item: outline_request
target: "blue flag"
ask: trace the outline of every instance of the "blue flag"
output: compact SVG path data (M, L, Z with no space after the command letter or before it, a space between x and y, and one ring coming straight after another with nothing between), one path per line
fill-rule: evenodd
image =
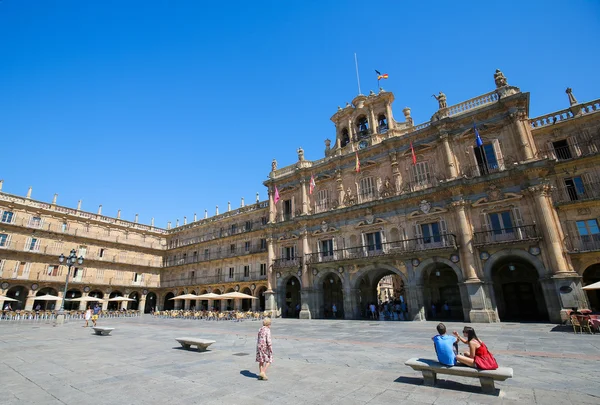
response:
M474 130L476 138L476 146L479 147L483 146L483 142L477 129L475 125L474 126Z

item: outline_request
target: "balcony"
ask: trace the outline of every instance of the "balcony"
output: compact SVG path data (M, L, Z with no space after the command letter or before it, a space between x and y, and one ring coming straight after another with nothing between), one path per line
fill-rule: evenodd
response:
M591 139L591 140L568 143L568 144L557 146L551 146L538 150L538 156L540 157L552 159L560 162L572 160L598 154L600 151L600 139Z
M492 244L513 243L523 241L539 240L540 236L536 230L536 226L532 224L533 225L525 225L516 227L493 229L494 230L481 231L475 232L473 236L473 244L476 246L480 246Z
M375 188L371 189L364 192L359 193L358 197L358 202L361 203L365 203L371 201L377 200L379 198L379 194Z
M555 203L567 203L581 201L591 200L600 198L600 183L584 183L582 189L575 186L567 186L563 185L556 188L553 192L553 199Z
M273 269L286 268L295 267L299 267L301 264L301 258L297 256L296 257L286 258L275 259L273 265Z
M419 191L438 186L440 181L437 175L433 174L429 174L416 180L411 181L403 184L402 189L405 192L415 192Z
M571 253L576 253L598 251L600 250L600 234L595 234L591 235L588 235L568 237L565 239L567 250Z
M164 267L178 266L181 265L198 263L221 259L241 256L258 253L265 253L268 247L259 245L251 246L249 251L242 247L238 247L234 250L229 249L220 251L216 250L211 251L207 254L203 252L196 256L192 256L169 258L164 262Z
M308 264L315 264L375 257L391 255L413 254L415 252L419 252L442 249L457 249L456 238L454 234L441 234L428 237L414 238L372 245L361 246L311 254L307 255Z
M501 172L507 170L517 162L514 158L506 157L507 158L499 159L493 163L489 163L487 162L475 165L465 166L462 174L470 178L483 176L487 175Z
M325 212L329 210L331 206L331 203L329 199L325 199L325 200L318 201L315 205L315 213L320 213Z

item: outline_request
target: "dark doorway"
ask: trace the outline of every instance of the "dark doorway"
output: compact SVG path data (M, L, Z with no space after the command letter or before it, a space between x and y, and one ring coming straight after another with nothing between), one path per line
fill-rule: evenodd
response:
M284 308L282 308L282 316L288 318L293 318L299 316L299 312L297 309L301 304L300 288L301 290L300 281L295 277L291 277L286 284L286 291Z
M586 269L583 274L583 286L587 286L600 281L600 264L594 264ZM595 312L600 311L600 288L595 290L585 290L589 303L591 310Z
M432 268L426 278L424 291L426 320L447 320L460 321L464 320L464 316L460 288L458 284L458 278L454 270L447 265L443 264L437 264L436 267Z
M174 294L171 292L170 292L166 294L164 299L163 310L168 311L173 310L174 308L174 300L170 299L173 298L174 298Z
M325 318L344 318L344 302L342 281L338 275L333 272L325 277L323 284L323 314Z
M156 310L157 297L155 293L151 292L146 295L146 300L145 304L144 313L151 313Z
M18 301L14 302L4 302L5 308L7 305L14 310L23 310L25 307L26 300L29 292L28 289L22 286L14 286L9 289L5 295Z

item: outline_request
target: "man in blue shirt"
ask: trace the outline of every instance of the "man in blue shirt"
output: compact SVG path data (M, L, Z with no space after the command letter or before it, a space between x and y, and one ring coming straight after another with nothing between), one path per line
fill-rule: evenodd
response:
M98 317L101 310L97 303L96 303L93 309L93 313L92 318L93 326L96 327Z
M446 335L446 328L444 324L440 323L437 327L438 334L432 338L438 359L441 364L448 366L452 366L456 364L456 353L454 347L457 339L453 336Z

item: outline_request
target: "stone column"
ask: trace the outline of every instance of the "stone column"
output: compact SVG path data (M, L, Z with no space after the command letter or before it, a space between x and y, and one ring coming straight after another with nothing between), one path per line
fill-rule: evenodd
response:
M189 299L185 299L184 302L184 308L182 309L186 310L189 310L191 301Z
M459 228L458 231L458 239L460 258L465 278L468 279L478 280L474 259L475 252L472 244L473 234L471 226L466 213L466 206L470 205L470 202L462 199L451 204L457 214Z
M138 303L138 309L140 316L143 316L145 312L146 300L146 295L142 294L140 299Z
M531 137L528 132L529 125L526 113L523 111L518 111L509 115L512 120L512 127L517 136L519 141L518 143L519 149L521 149L524 160L530 160L534 158L534 151L532 147L533 142Z
M273 223L275 222L276 214L276 207L274 201L274 186L270 186L268 189L269 203L269 223Z
M103 297L104 301L102 303L102 311L107 311L108 307L108 299L110 295L110 292L104 292Z
M302 178L300 181L301 185L302 209L302 215L308 215L309 209L309 201L306 188L306 179Z
M268 252L267 261L267 289L265 292L265 310L275 312L276 310L276 305L273 288L272 287L275 282L275 273L273 270L273 266L275 258L274 249L273 238L269 236L267 239L267 254Z
M375 115L372 107L369 107L369 119L370 123L369 128L371 132L371 134L376 134L377 132L377 123Z
M389 155L391 163L392 173L393 178L394 190L396 194L401 190L401 185L402 179L397 158L397 153L398 152L394 151L389 153Z
M390 130L394 129L395 125L392 115L391 105L390 102L386 102L385 106L387 119L388 129L389 130Z
M25 303L25 308L20 309L25 310L29 311L33 310L33 307L36 296L36 291L32 291L30 290L26 300ZM62 292L59 292L59 296L62 296ZM15 308L17 306L13 306L14 309Z
M341 170L336 170L336 180L337 186L336 184L338 203L338 207L343 207L344 205L344 200L345 194L343 186L343 181L341 173Z
M214 306L214 301L215 300L209 299L207 304L208 306L208 310L211 311L212 311L212 310Z
M308 239L308 232L305 226L301 233L302 239L302 275L301 304L301 310L299 316L300 319L310 319L312 318L309 302L309 294L312 289L310 283L309 267L307 264L310 253L310 249Z
M448 169L447 174L449 175L449 179L453 179L457 177L457 172L456 167L454 161L454 155L450 146L447 132L443 132L440 136L443 146L443 151L446 162Z

